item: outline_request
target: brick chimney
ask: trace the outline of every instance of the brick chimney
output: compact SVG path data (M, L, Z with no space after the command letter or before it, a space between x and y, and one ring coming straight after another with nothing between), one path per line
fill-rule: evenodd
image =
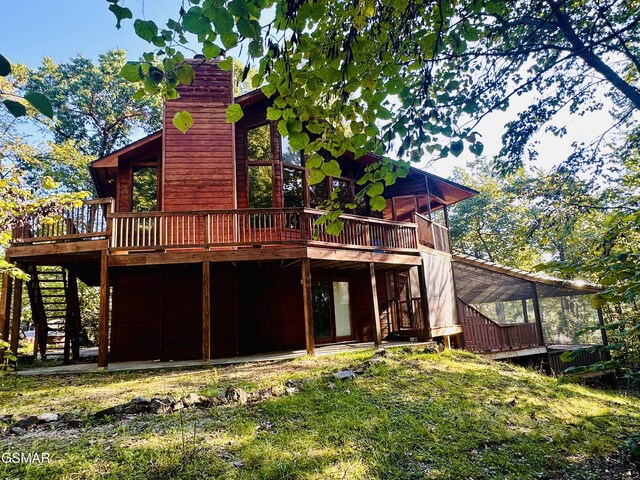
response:
M236 209L234 124L226 123L226 110L233 101L233 71L222 71L218 66L219 60L206 61L195 59L187 61L194 67L196 74L193 84L189 86L181 85L178 89L181 98L165 102L163 122L163 157L161 179L162 190L161 195L163 211L219 209ZM175 113L182 110L190 111L195 123L184 135L171 123Z

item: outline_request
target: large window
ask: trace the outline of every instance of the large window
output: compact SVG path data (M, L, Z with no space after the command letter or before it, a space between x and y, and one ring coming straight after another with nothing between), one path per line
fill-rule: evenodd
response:
M132 193L132 210L135 212L156 211L158 206L157 197L157 167L152 166L133 168Z
M248 130L247 138L248 175L249 181L248 204L249 208L270 208L274 206L273 201L273 166L271 138L271 128L270 124L265 124Z
M344 203L354 203L354 182L347 178L335 178L327 177L321 183L314 185L309 185L307 172L304 166L305 158L302 152L293 150L289 144L287 138L281 138L280 145L272 143L272 138L278 138L275 134L274 125L268 123L247 129L246 142L247 147L248 201L248 208L270 208L274 207L295 208L306 207L319 208L330 197L332 192L337 192L339 200Z

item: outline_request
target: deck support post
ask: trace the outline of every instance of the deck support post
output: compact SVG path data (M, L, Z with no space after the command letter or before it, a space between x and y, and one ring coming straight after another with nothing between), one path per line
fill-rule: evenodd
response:
M100 281L99 337L98 350L98 369L103 370L107 367L108 359L109 327L109 277L107 259L108 254L106 249L101 252Z
M606 326L605 325L604 318L602 309L603 308L599 307L597 308L598 324L602 327ZM602 342L603 346L607 346L609 345L608 338L606 330L603 327L601 330L601 334ZM607 355L609 354L607 351Z
M0 339L7 341L9 336L9 323L11 306L11 302L13 282L13 279L6 270L3 274L2 283L2 289L0 292Z
M307 354L311 356L315 355L315 342L314 331L313 308L312 286L311 279L311 275L310 258L302 258L302 279L303 301L305 332L305 339Z
M14 356L17 356L22 308L22 290L23 282L21 278L16 278L14 282L12 316L11 334L10 341L10 350Z
M380 320L378 301L375 270L375 263L369 263L369 269L371 285L371 313L373 325L372 326L374 346L381 346L382 338Z
M544 346L545 344L542 323L542 316L540 308L538 295L537 291L537 287L535 282L530 282L532 291L533 308L534 308L535 321L539 338L540 345Z
M529 320L528 311L526 298L521 300L523 316L524 323L529 323Z
M211 312L210 295L211 289L210 266L210 262L203 262L202 267L202 362L206 364L210 361L211 355L210 341L211 339Z

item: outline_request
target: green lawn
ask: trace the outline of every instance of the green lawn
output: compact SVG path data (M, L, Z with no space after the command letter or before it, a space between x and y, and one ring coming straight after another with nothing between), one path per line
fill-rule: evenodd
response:
M146 415L97 422L90 419L83 429L33 433L23 436L0 437L3 452L27 451L50 452L52 463L40 465L0 464L0 478L87 479L91 478L136 479L186 478L279 479L381 479L408 478L459 479L624 478L625 472L639 472L618 450L624 439L640 425L640 400L635 397L565 383L512 365L490 362L463 352L450 351L440 355L391 350L383 362L374 364L360 377L331 384L327 374L371 357L374 352L368 350L328 357L304 358L282 362L201 369L63 376L19 377L10 374L0 377L0 414L38 414L44 412L74 412L83 416L138 396L180 396L193 391L211 397L233 384L249 391L272 387L278 396L255 404L218 406L207 409L191 409L165 416ZM283 395L286 379L304 380L299 393Z

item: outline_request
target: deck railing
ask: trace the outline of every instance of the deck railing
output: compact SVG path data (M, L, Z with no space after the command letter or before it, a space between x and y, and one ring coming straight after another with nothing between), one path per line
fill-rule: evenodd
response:
M102 198L93 200L87 200L79 207L64 208L59 214L46 217L35 216L30 218L22 225L13 229L12 234L12 244L19 244L88 239L106 238L109 234L109 225L106 217L113 211L113 198Z
M327 234L325 224L316 222L324 212L311 209L249 209L202 211L115 213L110 216L112 223L111 250L156 250L199 247L210 248L230 246L301 244L328 246L397 252L416 251L417 246L416 224L374 219L352 215L342 215L343 228L338 236Z
M413 220L417 227L418 240L421 245L440 251L448 253L451 253L451 249L449 237L449 232L448 228L430 220L426 217L417 213L413 213Z
M464 302L458 300L458 311L463 329L465 348L475 353L484 353L523 349L542 345L536 324L532 323L510 324L498 324Z

